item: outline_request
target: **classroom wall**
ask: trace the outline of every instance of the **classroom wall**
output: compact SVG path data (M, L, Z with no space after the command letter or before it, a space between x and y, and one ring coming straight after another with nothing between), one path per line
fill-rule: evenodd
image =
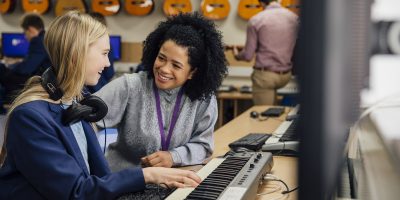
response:
M112 34L117 34L122 36L123 41L128 42L140 42L144 40L148 33L152 31L158 23L160 21L165 19L165 16L162 11L162 6L163 0L154 0L155 4L155 9L150 15L144 16L134 16L127 14L122 6L120 12L113 16L107 16L106 19ZM228 44L244 44L246 31L245 32L246 25L246 21L238 17L237 12L237 7L239 0L230 0L231 5L230 14L226 20L216 21L218 28L222 31L224 42ZM21 31L19 24L19 20L23 14L21 3L21 0L18 0L14 12L0 16L0 23L1 31ZM46 27L55 16L54 13L55 1L53 0L52 8L48 12L43 15L46 25ZM199 10L201 0L191 0L194 12ZM86 4L90 5L88 0L86 0ZM124 4L124 1L120 1L122 5Z
M130 67L135 67L140 60L141 54L141 43L145 38L157 25L161 21L166 19L162 9L163 0L154 0L155 4L155 9L150 15L144 16L133 16L128 14L123 7L124 1L120 1L122 6L120 12L113 16L107 16L106 18L111 34L120 35L122 36L122 57L121 62L115 64L118 71L128 72ZM237 14L237 6L240 0L229 0L231 6L229 15L225 20L215 21L218 28L221 32L223 36L223 43L231 45L243 45L245 42L247 21L241 19ZM227 51L226 54L230 67L229 71L230 77L226 80L228 84L240 85L251 84L248 77L250 76L252 63L236 61L233 57L231 51ZM22 31L19 25L20 19L23 15L21 0L18 0L14 11L8 14L0 15L0 32L20 32ZM46 28L55 17L54 10L57 1L53 0L51 9L43 15ZM200 11L200 0L191 0L192 6L194 11ZM90 10L90 1L86 0L86 2Z

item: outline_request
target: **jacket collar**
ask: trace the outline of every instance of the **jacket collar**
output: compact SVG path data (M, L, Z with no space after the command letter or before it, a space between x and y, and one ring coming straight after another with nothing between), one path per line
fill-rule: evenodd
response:
M56 114L60 114L62 112L63 108L62 109L61 104L57 104L48 102L49 110Z
M53 114L54 119L61 125L60 127L62 130L65 136L68 141L67 144L70 148L71 153L76 160L84 171L87 176L89 176L90 175L81 152L79 148L79 146L71 129L69 125L66 126L61 124L62 119L62 113L63 109L60 104L56 104L48 102L49 109ZM82 120L82 124L84 128L85 133L89 132L93 134L93 130L89 131L90 129Z

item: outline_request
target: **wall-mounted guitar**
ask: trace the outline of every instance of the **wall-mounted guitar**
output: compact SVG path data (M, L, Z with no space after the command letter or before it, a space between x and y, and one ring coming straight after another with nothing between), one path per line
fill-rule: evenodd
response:
M92 0L91 7L92 7L92 11L95 12L102 14L104 16L109 16L117 14L119 11L121 6L119 0Z
M35 12L39 14L43 14L48 11L48 10L50 6L50 1L48 0L23 0L22 3L22 7L25 13L26 12Z
M207 18L213 20L220 20L224 19L228 16L230 9L230 4L228 0L202 0L200 8L203 15Z
M256 15L257 13L262 11L263 9L260 3L259 4L259 0L240 0L239 4L238 5L238 14L241 18L245 20L249 20L252 16Z
M83 13L85 13L87 12L87 8L85 3L81 0L58 0L55 7L55 14L56 16L60 16L64 14L69 11L73 10L77 10Z
M300 11L300 0L282 0L281 3L282 6L287 8L292 11L298 15L299 15Z
M16 0L0 0L0 14L5 14L11 12L15 9Z
M163 11L165 15L170 16L177 15L180 13L187 13L192 12L192 5L190 1L191 0L165 0L163 4Z
M125 8L126 12L132 15L139 16L149 15L154 9L154 4L153 0L126 0L125 3Z

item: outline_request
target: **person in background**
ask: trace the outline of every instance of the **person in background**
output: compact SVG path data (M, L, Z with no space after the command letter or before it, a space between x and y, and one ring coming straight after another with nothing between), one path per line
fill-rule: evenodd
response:
M98 82L95 86L87 86L88 90L92 93L94 93L96 92L110 81L113 77L115 73L114 67L113 62L114 64L113 50L111 49L108 55L109 60L110 62L110 66L105 69L104 69ZM107 26L106 20L104 16L102 14L95 12L90 12L89 15L100 22L106 26Z
M146 183L162 184L168 187L174 187L197 186L201 180L194 172L178 169L155 167L126 169L113 173L110 170L99 144L95 133L90 123L101 119L107 112L107 107L100 98L93 96L83 96L82 91L85 85L96 85L100 76L100 72L110 65L108 55L110 49L108 32L105 26L88 15L73 11L55 19L50 25L44 39L46 48L51 58L52 67L45 71L41 77L35 76L28 81L23 91L13 103L7 117L6 133L3 147L0 154L0 199L114 199L127 193L143 190ZM89 108L93 108L86 114L78 114Z
M181 14L160 23L156 29L147 36L144 45L141 63L145 70L138 73L126 74L112 81L95 94L104 100L111 110L104 119L107 127L117 126L118 132L118 138L116 142L109 145L106 156L112 170L115 171L140 165L147 166L160 166L167 167L200 164L213 154L213 138L214 126L217 119L217 103L215 94L227 72L227 63L224 53L221 34L217 31L213 22L205 19L197 13L192 14ZM99 127L104 123L97 123Z
M5 100L6 96L5 98L5 91L3 87L2 87L0 83L0 115L2 115L6 114L7 110L4 108Z
M3 106L2 103L10 103L15 95L22 89L26 81L31 77L35 75L40 75L46 69L50 67L51 63L47 53L44 47L43 40L45 32L44 22L40 16L32 13L24 15L21 21L21 26L24 32L26 38L29 42L29 46L27 54L21 62L11 63L7 63L4 59L0 65L0 84L3 90L2 99L0 99L0 111Z
M290 81L292 73L292 56L297 36L298 24L298 16L294 13L287 9L282 7L277 0L259 0L264 10L251 18L248 23L247 30L247 36L244 48L239 53L239 49L236 45L233 48L234 59L241 60L251 61L255 54L256 58L251 77L252 85L253 101L255 105L274 105L276 97L276 90L284 86Z

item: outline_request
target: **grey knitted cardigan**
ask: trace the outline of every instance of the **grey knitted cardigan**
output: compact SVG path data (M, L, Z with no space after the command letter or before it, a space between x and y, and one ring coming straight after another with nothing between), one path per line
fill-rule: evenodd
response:
M103 99L108 106L108 113L104 120L107 128L116 126L118 130L118 137L116 142L111 144L107 150L106 157L113 172L130 167L139 166L141 157L151 154L157 151L161 150L161 139L157 116L155 99L153 91L153 79L147 79L147 72L139 72L141 73L126 74L112 81L95 94ZM175 126L169 147L169 151L172 155L174 166L191 165L201 163L212 154L214 146L213 137L213 132L217 117L217 102L215 96L203 101L191 101L185 94L183 96L180 109L180 113ZM164 128L165 135L168 131L179 87L171 90L159 90ZM102 128L104 122L100 121L96 124Z

